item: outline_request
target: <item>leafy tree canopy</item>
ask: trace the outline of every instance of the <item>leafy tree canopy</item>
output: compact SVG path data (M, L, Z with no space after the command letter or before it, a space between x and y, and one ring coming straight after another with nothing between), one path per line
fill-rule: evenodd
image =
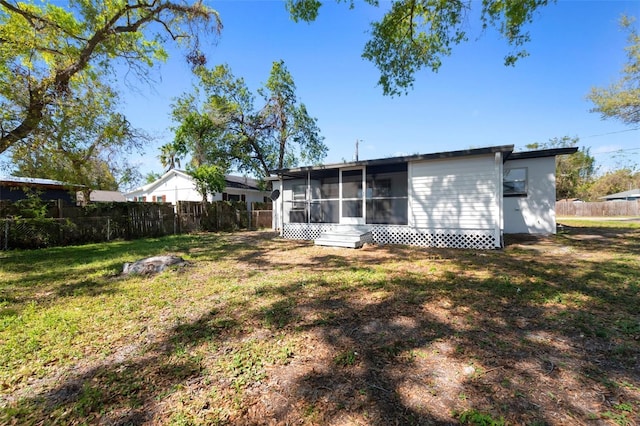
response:
M12 146L10 153L15 174L21 176L47 178L86 186L85 200L89 200L89 192L94 189L116 190L120 187L136 183L140 176L136 168L127 162L127 154L141 150L142 144L150 138L141 131L132 127L125 117L116 112L117 94L96 80L85 86L83 92L76 92L74 97L66 100L63 107L57 103L49 106L47 116L43 117L37 131Z
M144 176L144 180L145 184L149 184L154 182L159 179L162 175L161 173L153 172L149 172Z
M174 143L168 143L160 147L160 154L158 157L163 167L166 167L165 173L177 167L180 167L181 158L178 146Z
M124 62L144 80L147 68L168 57L163 44L168 37L186 47L189 52L187 59L194 64L201 64L206 61L200 52L198 34L218 33L222 26L217 13L199 1L192 3L180 0L71 0L67 2L28 2L0 0L0 106L0 153L38 130L43 120L52 113L51 109L65 108L67 101L93 81L102 78L113 69L113 63Z
M174 129L174 141L168 145L175 153L177 158L183 158L189 154L191 155L191 166L196 167L208 163L214 163L225 169L230 165L221 163L225 157L219 146L220 129L201 108L204 108L203 102L200 98L201 92L199 85L194 85L193 93L185 94L176 100L173 106L172 115L174 122L179 123Z
M195 167L192 166L188 168L189 174L193 177L197 191L203 196L203 202L206 202L209 195L213 196L215 194L223 191L226 185L225 176L225 170L217 165L202 165Z
M385 95L399 95L407 92L413 85L415 74L423 68L428 68L435 72L440 68L443 58L451 54L453 46L469 40L466 26L469 21L472 7L480 3L469 0L392 0L390 7L381 20L371 24L371 38L364 47L363 57L374 63L380 72L379 82ZM480 19L483 30L493 27L502 35L513 49L505 58L505 65L514 65L519 58L527 56L527 51L522 47L531 39L524 27L532 22L538 10L554 0L483 0L481 4ZM322 2L318 0L287 0L287 7L294 21L313 21L317 18ZM370 4L376 6L389 4L378 0L364 0ZM340 2L347 2L354 8L355 0L336 0Z
M628 45L625 49L627 53L627 62L622 71L622 75L618 81L605 88L593 87L587 98L596 105L591 111L600 113L603 119L613 118L619 120L628 125L640 125L640 35L633 25L634 19L622 16L621 23L622 28L628 31Z
M301 162L318 163L325 157L327 149L314 118L310 116L305 105L298 100L293 78L282 61L275 61L268 79L264 86L257 91L257 96L249 90L242 78L235 77L228 65L220 65L210 69L202 67L196 70L199 80L192 93L186 93L174 103L173 117L178 124L175 140L181 153L191 153L193 166L213 163L224 169L231 168L261 177L268 176L273 169L294 166ZM261 100L256 107L256 98Z
M580 147L576 153L567 155L561 155L556 157L556 199L575 198L585 198L589 187L594 177L596 170L595 163L595 159L590 153L590 149L586 147ZM545 149L574 147L579 145L579 138L566 136L561 138L554 138L545 143L535 143L525 146L529 149Z
M633 189L640 188L640 173L636 172L629 168L622 168L620 169L610 171L595 179L589 188L587 199L593 201L601 201L599 197L620 192L627 191Z

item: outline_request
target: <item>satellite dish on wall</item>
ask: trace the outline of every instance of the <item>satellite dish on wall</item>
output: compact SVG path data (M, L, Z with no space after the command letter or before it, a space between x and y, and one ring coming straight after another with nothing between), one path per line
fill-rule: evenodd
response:
M273 190L270 196L270 197L272 201L276 201L279 197L280 196L280 192L277 188L276 190Z

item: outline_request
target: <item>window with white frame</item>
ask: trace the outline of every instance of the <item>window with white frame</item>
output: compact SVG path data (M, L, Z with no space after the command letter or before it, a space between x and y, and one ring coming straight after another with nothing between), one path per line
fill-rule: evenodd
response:
M527 168L513 168L509 169L504 169L503 174L503 196L512 196L527 195L527 183L528 173Z
M299 184L293 186L293 210L304 210L306 207L306 198L307 184Z

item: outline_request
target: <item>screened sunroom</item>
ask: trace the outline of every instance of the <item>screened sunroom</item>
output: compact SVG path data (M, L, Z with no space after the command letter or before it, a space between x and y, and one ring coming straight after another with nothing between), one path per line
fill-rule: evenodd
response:
M297 176L291 172L285 179L283 196L285 217L288 223L360 225L373 224L385 224L408 225L408 192L407 163L395 164L349 168L329 168L300 172Z

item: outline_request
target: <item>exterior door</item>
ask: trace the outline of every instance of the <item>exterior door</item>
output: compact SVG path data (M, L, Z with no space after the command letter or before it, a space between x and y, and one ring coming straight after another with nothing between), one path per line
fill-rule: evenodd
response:
M365 219L364 215L365 209L364 191L365 179L364 168L341 170L340 175L341 200L340 203L340 224L365 224Z

